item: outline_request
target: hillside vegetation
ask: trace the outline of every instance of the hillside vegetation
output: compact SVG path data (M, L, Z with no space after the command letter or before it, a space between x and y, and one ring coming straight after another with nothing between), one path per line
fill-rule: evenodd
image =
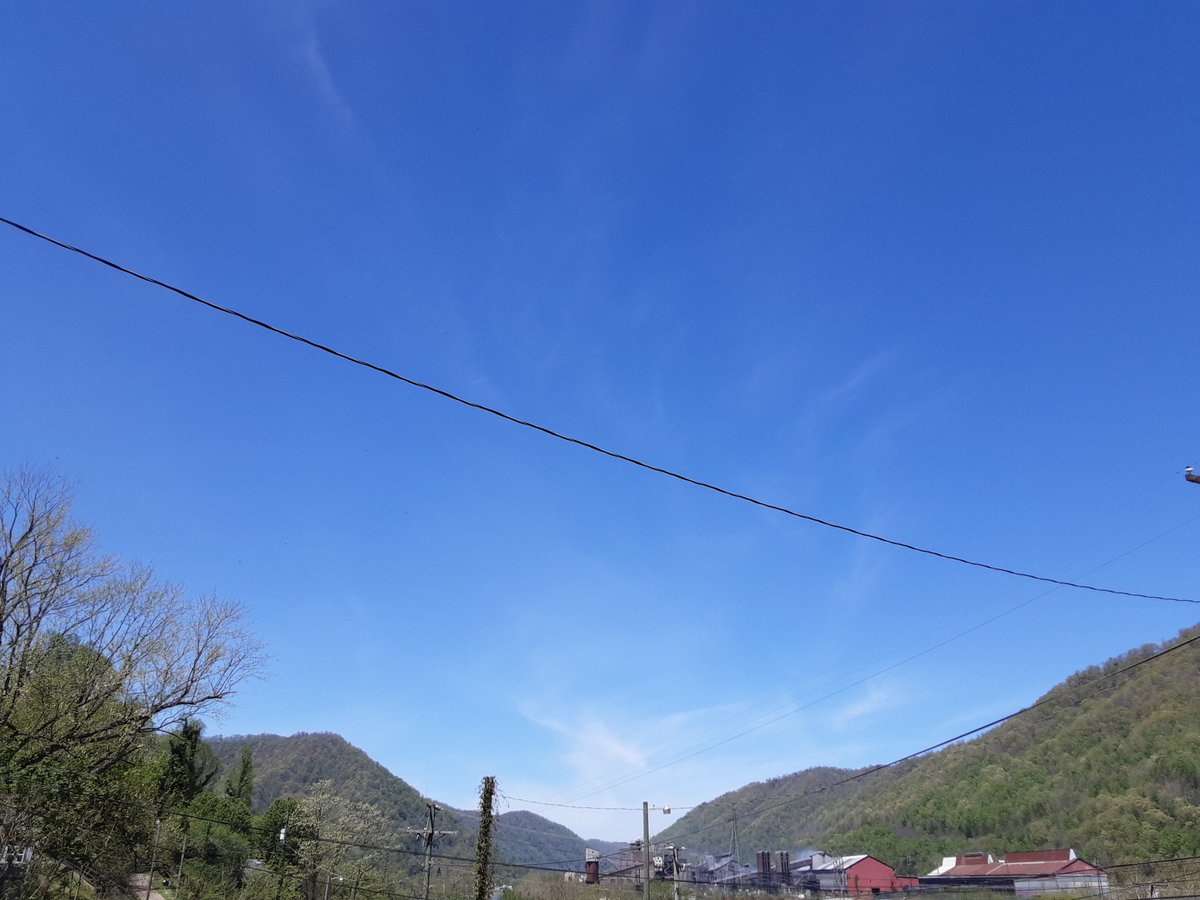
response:
M301 733L287 737L267 734L211 738L207 740L219 761L221 777L234 769L245 746L251 749L254 769L252 808L260 812L282 797L307 797L321 784L346 802L370 805L381 813L391 830L396 846L416 846L405 828L424 829L428 823L426 801L415 789L338 735L330 733ZM581 868L586 845L608 852L616 845L600 841L586 841L564 826L528 811L511 811L495 817L495 837L497 863ZM441 803L437 821L438 829L458 831L456 835L439 838L438 853L472 853L478 832L478 810L457 810Z
M1125 672L1121 671L1178 642L1200 636L1199 626L1162 645L1148 645L1074 675L1047 693L1041 706L977 738L843 784L838 783L863 772L823 767L748 785L698 807L657 837L686 845L692 853L728 851L735 821L744 860L755 851L820 847L831 851L869 852L908 874L927 872L944 856L970 849L997 852L1070 845L1088 860L1105 864L1200 853L1200 650L1190 646ZM270 735L214 739L211 745L224 766L234 765L244 745L251 747L255 768L254 809L262 809L282 796L303 796L324 780L343 799L376 807L396 834L426 825L425 798L336 734L301 734L287 738ZM577 868L587 842L562 826L529 812L508 812L496 819L497 860L525 865ZM447 809L439 815L439 827L460 831L439 846L456 855L473 849L476 813ZM612 845L590 842L604 851Z
M871 853L907 873L928 872L942 856L972 849L996 852L1070 845L1086 858L1102 864L1200 853L1200 651L1195 644L1120 675L1116 672L1177 642L1200 635L1199 626L1162 645L1148 645L1072 676L1045 696L1051 702L969 741L829 790L813 791L854 774L845 770L813 769L745 787L697 808L660 835L662 840L683 840L689 847L726 850L735 814L744 851L819 846L834 851Z
M282 797L304 797L320 782L328 782L333 792L344 801L374 806L397 835L406 828L424 828L428 822L426 800L415 789L340 736L332 733L300 733L289 737L267 734L210 738L208 742L219 762L221 778L236 765L244 747L250 747L254 767L253 810L261 811ZM458 827L452 812L439 813L438 828L452 830ZM448 839L446 844L451 845L456 841Z

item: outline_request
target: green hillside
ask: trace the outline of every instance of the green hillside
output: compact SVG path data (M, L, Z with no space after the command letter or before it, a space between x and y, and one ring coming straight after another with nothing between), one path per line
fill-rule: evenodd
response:
M529 811L510 811L497 816L494 824L498 861L557 870L582 870L585 848L597 849L607 857L626 845L619 843L582 838L566 827ZM454 810L467 840L473 845L478 831L478 812L473 810Z
M239 761L244 746L250 746L254 769L253 809L260 812L281 796L304 796L318 781L329 780L336 795L348 801L369 804L379 809L387 822L399 832L407 827L420 828L427 826L427 802L415 789L340 736L330 733L301 733L288 737L268 734L206 738L220 762L220 778ZM441 813L439 828L454 829L457 825L450 813Z
M855 773L830 769L814 769L745 787L697 808L659 836L701 850L727 850L735 816L745 858L757 850L818 846L833 851L869 852L909 873L929 871L942 856L972 849L1000 852L1056 846L1073 846L1084 858L1103 864L1200 852L1200 643L1122 673L1118 671L1176 643L1172 641L1160 646L1148 645L1073 676L1046 694L1047 703L972 740L838 787L818 790ZM1199 627L1183 631L1177 641L1200 636Z
M302 733L286 737L268 734L207 739L221 765L220 778L240 761L243 746L251 749L254 771L253 810L261 811L283 796L305 796L319 781L330 781L333 792L349 802L370 804L380 810L395 831L398 845L407 846L413 841L408 837L398 838L404 828L424 828L428 823L426 801L416 790L341 737L331 733ZM565 827L533 813L517 810L499 815L494 822L498 861L527 865L581 869L586 845L608 852L615 846L605 842L587 842ZM441 804L445 809L438 814L438 828L459 831L456 836L439 839L438 852L454 855L474 852L478 828L478 812L473 810L456 810Z
M497 816L494 821L494 835L497 863L508 862L550 868L582 869L586 842L568 828L530 812L512 811ZM461 824L465 839L473 845L478 833L478 812L471 810L454 810L455 815Z

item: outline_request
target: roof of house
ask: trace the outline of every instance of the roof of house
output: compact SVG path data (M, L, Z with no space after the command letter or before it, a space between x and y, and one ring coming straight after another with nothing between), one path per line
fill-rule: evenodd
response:
M854 855L826 858L823 865L817 868L813 871L843 871L848 869L867 858L867 854Z
M1077 858L1073 850L1065 849L1014 852L999 860L993 860L988 854L968 854L956 858L955 865L940 867L927 877L966 878L1000 878L1045 877L1071 872L1099 871L1095 866Z
M823 873L842 872L846 870L868 858L869 854L864 854L841 856L831 856L818 852L810 859L803 860L798 864L791 864L791 871L795 873L800 872Z

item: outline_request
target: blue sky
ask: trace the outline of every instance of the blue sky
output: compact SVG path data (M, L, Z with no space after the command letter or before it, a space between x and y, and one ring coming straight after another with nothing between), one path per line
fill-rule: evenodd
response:
M803 512L996 564L1133 591L1200 598L1195 566L1200 496L1178 473L1200 457L1196 407L1200 228L1199 7L1184 3L282 4L8 4L0 15L0 214L378 364L586 440ZM429 796L467 807L483 774L496 774L508 808L532 808L588 836L627 840L641 831L637 812L572 808L696 804L748 782L819 764L851 766L892 759L1026 704L1070 672L1196 622L1193 606L1058 590L904 553L743 505L545 438L277 339L6 229L0 235L0 363L5 391L0 463L45 465L78 483L78 510L112 553L153 563L162 577L241 601L272 655L270 679L248 685L211 733L338 731ZM1009 610L1015 610L910 662L881 670Z

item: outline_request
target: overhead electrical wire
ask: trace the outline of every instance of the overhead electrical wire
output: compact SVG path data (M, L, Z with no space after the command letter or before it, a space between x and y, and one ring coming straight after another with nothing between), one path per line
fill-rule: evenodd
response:
M828 691L820 696L798 705L788 704L786 708L778 706L758 715L745 727L725 734L713 740L683 747L662 763L633 772L608 776L617 780L593 779L585 791L574 793L559 803L524 800L542 805L587 809L591 807L571 807L572 803L640 779L688 760L806 710L928 654L981 629L1048 596L1060 588L1056 586L994 614L968 627L853 681ZM1083 575L1087 576L1148 546L1200 519L1198 514L1165 530L1129 549L1087 570ZM605 781L598 787L591 787L596 781ZM863 670L867 666L861 666L850 673Z
M756 815L867 777L882 770L888 769L975 735L1043 707L1062 701L1065 694L1081 694L1101 683L1157 660L1200 641L1200 633L1111 672L1104 674L1081 685L1069 687L1059 693L1051 694L1028 706L887 763L869 767L836 782L761 806L749 808L749 815ZM504 795L507 800L548 807L589 810L640 812L641 806L590 806L542 801L510 795ZM733 818L705 825L700 828L673 837L677 840L714 827L733 822ZM696 810L697 806L672 806L673 810ZM748 811L744 808L739 811L739 816L744 818Z
M436 860L443 865L473 865L478 859L473 856L456 856L411 849L302 833L302 826L298 826L287 836L293 840L300 840L360 850L415 857L422 860L428 858ZM174 809L165 811L165 815L174 815L187 819L273 836L275 828L237 822L186 810ZM555 866L556 861L541 863L522 863L494 858L492 865L496 867L523 869L534 871L560 871ZM107 798L108 802L152 813L159 812L153 803ZM413 839L424 839L421 829L412 829L407 836Z
M1142 866L1149 866L1170 863L1200 861L1200 856L1196 855L1190 855L1155 859L1128 863L1113 864L1105 866L1106 870ZM1199 869L1196 873L1200 873Z
M269 323L232 308L205 299L157 278L146 275L80 247L65 242L0 215L0 222L37 239L74 253L146 283L156 286L217 312L222 313L350 363L495 417L555 439L726 497L814 524L900 549L1000 574L1081 590L1131 598L1193 604L1200 604L1196 599L1129 591L1059 579L964 557L866 531L802 512L683 474L560 432L493 407L464 398L445 389L428 384Z
M990 616L972 626L957 632L895 662L871 672L865 676L798 705L793 700L768 706L764 703L756 704L738 716L746 721L746 726L735 726L722 732L715 728L709 728L693 742L680 741L675 744L671 756L661 763L649 768L615 771L592 777L573 789L553 792L545 800L525 801L542 805L560 805L571 809L571 804L670 767L775 723L789 716L809 709L824 701L941 648L1031 604L1050 595L1059 587L1053 587ZM1200 513L1174 525L1075 576L1079 578L1086 577L1153 544L1200 519ZM881 656L870 654L872 662L899 655L900 650L893 650ZM863 671L869 667L865 664L852 669L848 675ZM981 611L992 606L994 602L971 611ZM765 710L752 716L745 715L758 709ZM661 748L654 753L662 752L667 748Z
M505 794L504 798L511 801L534 804L541 806L596 811L618 811L641 812L642 806L590 806L542 801ZM686 807L678 807L682 809Z
M1049 695L1023 708L891 761L863 769L843 779L773 802L739 810L740 817L761 814L862 779L943 748L1039 709L1063 701L1070 694L1074 702L1098 685L1200 642L1200 633L1082 684L1069 687L1061 692ZM305 836L303 839L360 849L423 857L424 852L317 836ZM582 806L533 800L509 795L501 795L506 799L552 807L595 810L641 812L641 807ZM539 864L526 864L497 860L494 865L532 870L555 871L556 861ZM735 821L730 817L673 836L673 840L679 840ZM197 820L238 827L236 823L176 809L173 814ZM433 854L433 858L458 865L470 862L470 858ZM1197 857L1178 857L1123 865L1143 865L1190 860ZM126 805L147 809L154 808L149 804L118 800ZM250 826L251 831L271 831L262 827ZM672 807L682 810L699 807ZM1037 721L1047 721L1049 715Z
M868 776L883 769L889 768L1061 699L1057 696L1051 696L1020 710L896 760L861 771L852 776L793 797L751 809L750 813L762 813ZM478 860L470 856L460 857L422 851L293 832L292 840L303 840L362 850L434 859L444 868L468 868ZM1122 674L1200 641L1198 635L1079 686L1076 691L1085 691L1104 681ZM166 814L258 833L274 835L274 828L232 821L185 810L168 810ZM567 859L529 863L499 860L492 861L495 867L560 873L562 865L575 865L579 860ZM1140 867L1198 860L1197 856L1181 856L1109 865L1105 869ZM108 802L157 813L157 808L151 803L108 798ZM705 825L672 838L678 840L729 823L732 819ZM418 899L394 891L359 887L360 892ZM641 807L568 807L604 810L641 811ZM1183 879L1163 877L1147 883L1164 883ZM298 877L288 873L270 871L272 877ZM604 860L619 856L623 850L601 855ZM422 836L418 829L410 833L415 839ZM173 848L159 844L157 848L169 850ZM546 804L541 805L567 806L567 804ZM1183 900L1173 897L1160 900ZM696 807L677 807L682 810Z

